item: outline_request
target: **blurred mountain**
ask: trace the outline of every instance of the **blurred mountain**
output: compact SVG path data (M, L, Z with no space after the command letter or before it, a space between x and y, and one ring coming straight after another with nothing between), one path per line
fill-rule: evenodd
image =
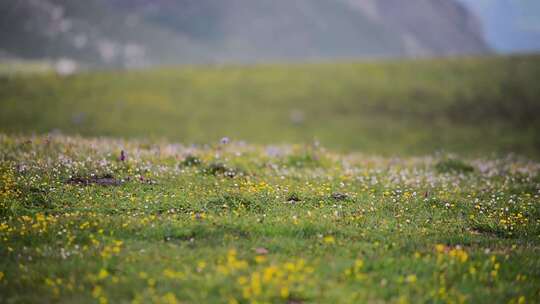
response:
M481 20L488 42L493 46L495 50L502 52L527 52L540 50L540 1L536 0L460 0Z
M176 62L181 58L186 63L204 56L204 51L193 44L180 34L161 27L155 26L140 19L139 14L133 14L113 6L106 0L71 1L67 0L19 0L15 1L0 1L0 52L4 58L41 59L56 60L62 58L70 58L89 65L140 66L158 63Z
M154 0L93 0L81 1L59 0L18 0L14 1L0 1L0 55L5 58L48 59L70 58L91 65L140 66L153 64L243 62L340 58L404 56L432 56L488 52L478 22L463 5L454 0L409 0L406 5L402 0Z

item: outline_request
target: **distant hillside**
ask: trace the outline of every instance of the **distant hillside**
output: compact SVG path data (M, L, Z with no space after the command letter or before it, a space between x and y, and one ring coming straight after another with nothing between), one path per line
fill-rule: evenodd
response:
M141 21L137 16L111 7L107 0L76 1L60 0L22 0L18 1L0 1L0 52L4 58L45 59L71 58L89 64L98 64L134 66L162 63L175 62L179 59L190 61L200 57L203 52L180 35Z
M477 22L465 8L454 0L409 0L406 5L397 0L257 0L230 0L226 1L208 0L109 0L74 1L62 0L20 0L0 2L0 52L3 56L33 59L68 57L85 63L130 66L176 63L248 62L282 60L396 56L442 55L486 52L488 48L484 42Z

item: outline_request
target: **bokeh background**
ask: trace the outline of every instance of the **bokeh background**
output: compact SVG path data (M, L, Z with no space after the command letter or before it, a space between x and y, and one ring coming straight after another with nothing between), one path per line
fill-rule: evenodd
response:
M334 149L391 155L413 155L444 151L467 154L506 153L513 152L537 158L540 150L540 55L540 3L533 0L256 0L108 0L77 1L57 0L0 1L0 132L29 134L56 133L169 140L199 144L214 142L224 136L256 143L310 143L316 141Z

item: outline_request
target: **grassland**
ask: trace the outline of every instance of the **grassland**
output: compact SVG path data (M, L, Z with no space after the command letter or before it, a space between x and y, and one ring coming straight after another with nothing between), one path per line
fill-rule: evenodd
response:
M354 154L336 154L314 146L258 146L233 143L196 148L172 144L56 136L24 137L1 136L0 183L1 220L0 225L0 292L3 302L152 303L378 303L382 302L399 303L535 303L540 298L540 207L539 202L540 164L515 157L500 159L461 159L445 156L391 159Z
M90 72L67 77L51 75L11 74L0 78L0 303L471 303L538 303L540 298L540 178L538 128L540 56L501 57L376 63L188 68L119 72ZM217 140L227 134L232 140Z
M260 144L291 143L308 143L318 140L325 146L343 151L355 151L390 156L429 154L437 150L477 156L487 153L504 154L514 152L537 158L539 154L540 106L540 56L468 58L411 61L250 66L160 68L149 70L122 72L89 72L65 78L52 75L20 76L16 75L0 77L0 130L10 133L37 134L56 131L87 136L106 136L129 138L162 138L185 143L206 143L215 141L224 136Z

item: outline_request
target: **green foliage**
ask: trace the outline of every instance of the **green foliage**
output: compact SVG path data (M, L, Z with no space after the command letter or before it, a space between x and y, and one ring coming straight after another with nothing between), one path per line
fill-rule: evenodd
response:
M180 165L189 167L194 166L198 166L202 164L202 161L197 156L191 155L189 155L185 157L185 158Z
M295 154L291 155L287 158L286 165L292 167L317 167L321 166L321 163L319 157L311 153L307 152L306 153L300 154Z
M436 163L435 167L438 172L441 173L469 173L474 171L474 167L471 166L463 161L460 160L455 158L449 158L441 160L440 161Z

